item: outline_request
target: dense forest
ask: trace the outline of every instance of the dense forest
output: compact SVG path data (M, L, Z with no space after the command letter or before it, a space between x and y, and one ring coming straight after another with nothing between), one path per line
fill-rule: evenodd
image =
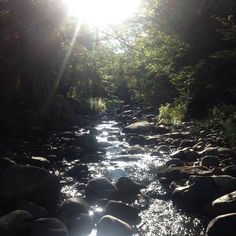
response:
M68 17L62 2L55 0L27 0L15 1L1 0L0 5L1 14L0 19L1 30L0 45L0 68L1 123L4 124L4 114L15 116L14 109L32 113L18 115L32 120L32 116L45 120L59 115L61 119L68 120L74 111L71 107L79 107L80 112L88 112L88 105L101 103L99 109L103 110L119 100L134 101L144 105L152 106L159 114L158 118L165 122L177 124L181 121L195 119L203 120L209 126L216 126L224 131L226 137L231 144L235 145L236 129L235 105L236 101L236 50L236 22L235 18L236 2L232 0L200 0L192 1L190 5L188 0L147 0L143 1L139 11L134 18L127 20L122 26L114 26L107 30L103 30L87 25L78 25L76 20ZM23 103L28 108L22 110Z

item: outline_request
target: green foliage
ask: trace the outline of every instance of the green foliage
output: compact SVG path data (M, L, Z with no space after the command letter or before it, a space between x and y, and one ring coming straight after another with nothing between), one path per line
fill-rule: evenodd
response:
M223 131L223 134L225 139L232 147L236 147L236 117L235 106L222 105L213 108L209 111L209 115L205 122L206 126L208 127L212 127Z
M159 110L158 120L163 123L168 124L178 125L185 120L186 116L186 105L183 104L185 103L179 102L175 102L175 103L171 105L171 104L162 105Z

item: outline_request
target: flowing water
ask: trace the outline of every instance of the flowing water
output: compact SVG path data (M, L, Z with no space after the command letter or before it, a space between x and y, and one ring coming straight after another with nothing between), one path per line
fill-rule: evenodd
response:
M155 236L199 236L204 235L203 221L198 216L189 214L181 210L170 200L165 198L166 192L159 183L156 176L157 170L162 168L163 164L168 160L168 153L161 152L154 156L150 155L153 150L149 147L144 148L144 152L141 154L127 154L129 149L129 144L125 141L124 136L121 132L115 121L102 121L96 128L98 132L97 139L100 142L109 142L112 146L107 147L105 157L99 162L87 164L92 177L99 177L103 176L115 182L122 176L127 176L137 181L138 182L146 185L146 189L142 190L142 193L136 201L136 203L144 207L140 214L141 219L140 223L136 227L136 235ZM78 195L78 186L72 185L66 185L63 189L64 193L68 195ZM91 234L91 236L96 235L95 230ZM96 211L102 211L102 208L97 208Z

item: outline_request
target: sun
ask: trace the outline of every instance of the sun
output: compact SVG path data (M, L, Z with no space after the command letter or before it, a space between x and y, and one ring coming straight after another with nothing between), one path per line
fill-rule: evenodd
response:
M141 0L64 0L68 10L69 15L75 17L82 23L93 25L99 27L105 27L111 25L121 24L124 20L132 16L137 10L140 4Z

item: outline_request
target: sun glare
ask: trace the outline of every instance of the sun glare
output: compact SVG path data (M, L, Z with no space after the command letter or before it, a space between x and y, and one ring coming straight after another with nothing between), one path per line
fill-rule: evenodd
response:
M96 26L100 27L104 27L109 25L120 24L126 19L132 16L138 8L141 0L65 0L66 6L67 6L69 15L77 18L81 23L85 23Z

